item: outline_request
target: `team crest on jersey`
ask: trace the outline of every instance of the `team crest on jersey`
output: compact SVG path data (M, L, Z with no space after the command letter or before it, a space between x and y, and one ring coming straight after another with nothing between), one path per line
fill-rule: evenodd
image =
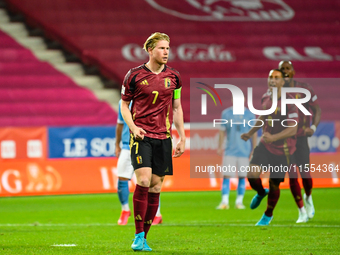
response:
M169 78L165 78L164 82L165 80L165 88L170 88L171 84L171 79Z

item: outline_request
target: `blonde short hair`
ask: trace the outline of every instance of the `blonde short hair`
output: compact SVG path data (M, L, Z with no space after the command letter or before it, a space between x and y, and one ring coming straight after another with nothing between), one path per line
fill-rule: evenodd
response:
M164 33L156 32L152 34L148 37L144 44L143 48L147 53L148 51L148 49L151 48L153 50L158 42L158 41L165 40L169 42L170 44L170 39L168 35Z

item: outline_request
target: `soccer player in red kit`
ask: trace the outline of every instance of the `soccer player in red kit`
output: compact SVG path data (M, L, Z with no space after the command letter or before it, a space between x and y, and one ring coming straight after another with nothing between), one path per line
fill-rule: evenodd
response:
M285 85L284 77L284 73L278 69L274 69L269 72L268 83L269 88L262 98L262 106L264 110L270 109L273 103L273 87L277 87L277 106L274 112L269 115L261 115L253 128L246 133L242 134L241 138L246 141L256 132L260 129L263 123L263 134L259 144L254 150L247 176L250 185L257 193L252 200L250 206L251 210L257 208L264 197L268 194L267 208L261 219L257 223L258 226L269 225L273 217L273 211L279 198L280 192L279 184L284 181L285 174L293 162L292 156L295 150L298 114L297 106L289 104L286 107L286 115L282 115L281 102L281 88ZM260 176L261 172L266 170L270 171L269 190L263 188ZM287 98L292 98L288 93Z
M172 164L172 123L173 121L180 137L180 141L176 146L173 157L178 157L183 154L185 147L185 138L182 107L181 106L180 95L182 84L181 77L178 71L166 65L169 55L169 47L170 39L167 34L156 32L149 37L144 44L144 49L149 53L149 61L146 63L132 69L126 74L122 88L122 101L121 106L123 118L129 127L131 134L130 146L132 163L136 176L137 182L133 197L134 214L135 222L135 238L131 247L134 251L152 251L146 241L147 234L150 228L158 207L161 188L165 175L172 175L173 171ZM132 101L131 112L129 109L129 102Z
M306 208L305 210L301 192L301 188L298 182L298 173L294 170L289 173L290 188L299 210L299 217L296 223L307 222L309 218L313 218L315 213L312 197L311 192L312 194L313 181L309 169L310 160L309 156L310 152L308 144L307 138L313 135L321 119L321 110L318 103L317 97L311 86L305 83L299 82L293 79L295 72L292 62L288 61L281 61L279 64L279 69L285 73L286 77L286 86L303 88L309 90L311 94L311 99L306 103L302 105L312 113L313 111L312 126L310 116L305 115L299 110L299 121L297 135L296 151L294 156L296 160L296 164L301 176L303 185L305 192L304 196ZM301 98L300 93L295 93L293 97Z

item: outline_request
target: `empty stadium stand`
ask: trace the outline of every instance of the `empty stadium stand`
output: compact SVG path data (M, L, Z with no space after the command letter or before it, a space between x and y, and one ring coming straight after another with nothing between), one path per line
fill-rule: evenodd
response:
M89 125L112 125L116 123L117 113L106 103L100 102L90 90L81 87L64 74L60 72L48 63L40 61L33 55L31 51L20 45L6 34L0 31L0 126L4 127L15 126L45 126L43 125L56 126Z
M7 6L12 12L23 14L28 25L44 30L45 36L62 44L64 48L78 56L87 66L98 66L102 74L121 83L127 71L133 67L147 61L147 55L140 49L148 35L156 31L166 32L171 38L171 58L169 65L179 70L182 76L184 85L183 94L183 107L185 111L185 120L189 122L190 96L190 78L214 78L218 77L237 78L253 78L266 77L270 69L276 68L280 60L292 60L296 70L296 78L340 78L340 23L339 18L340 2L336 0L319 1L311 0L307 4L302 1L287 0L219 1L198 1L136 0L117 1L105 0L43 0L6 0ZM322 84L317 83L313 84L323 110L322 120L338 120L340 116L335 106L340 90L337 79L331 79L331 83L320 80ZM266 83L255 84L258 98L266 90ZM23 64L23 71L28 72L35 67Z

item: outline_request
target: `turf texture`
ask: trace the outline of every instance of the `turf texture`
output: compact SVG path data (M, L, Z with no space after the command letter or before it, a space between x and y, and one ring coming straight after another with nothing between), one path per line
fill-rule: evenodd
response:
M256 210L249 209L250 200L256 192L247 190L243 203L248 207L244 210L238 210L233 207L236 195L235 191L231 191L230 198L231 206L230 210L215 210L221 199L220 192L215 191L205 192L170 192L161 194L161 211L163 218L163 224L152 226L148 236L148 242L154 254L309 254L340 254L340 189L327 189L313 189L313 199L316 210L315 217L307 223L297 224L298 210L289 190L281 190L281 196L274 212L274 218L270 225L265 227L255 227L255 223L261 218L266 206L266 198ZM130 247L134 236L134 228L133 217L129 217L129 223L125 226L118 226L117 221L120 214L120 205L116 194L45 196L0 198L0 254L135 254ZM130 208L132 198L130 194Z

